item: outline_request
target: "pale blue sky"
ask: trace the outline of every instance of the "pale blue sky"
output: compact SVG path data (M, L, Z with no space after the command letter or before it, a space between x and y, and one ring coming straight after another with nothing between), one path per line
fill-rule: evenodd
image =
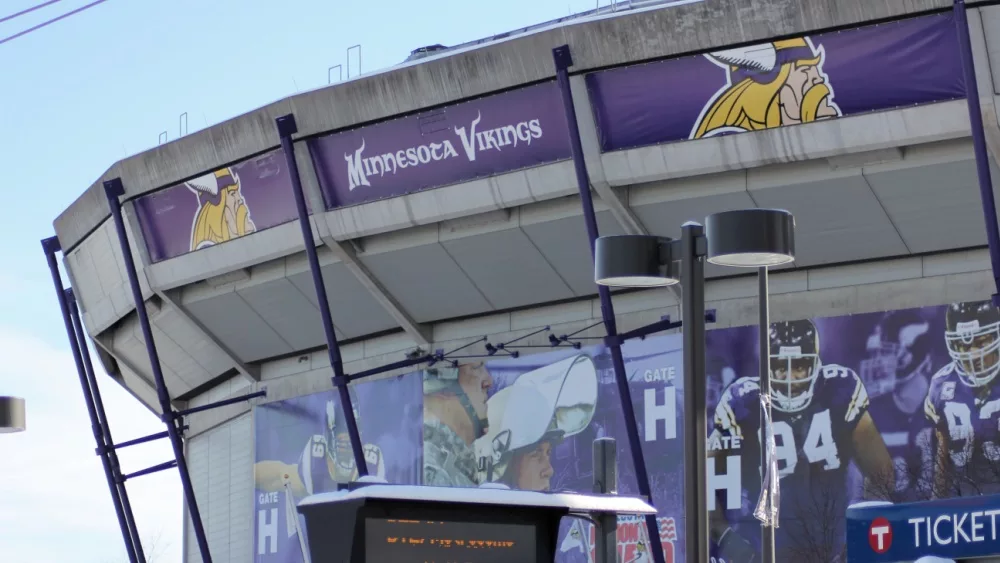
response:
M52 220L119 158L154 146L161 130L176 138L179 113L188 112L190 133L296 92L326 84L328 66L346 63L346 48L361 43L364 72L401 62L413 48L433 43L451 44L480 38L595 7L592 0L507 0L501 3L440 0L433 2L344 2L312 0L109 0L102 5L0 46L0 157L6 205L0 205L0 240L4 240L0 273L0 393L27 397L29 432L0 438L0 559L8 563L127 562L102 473L39 240L52 234ZM134 480L129 485L142 534L148 538L158 536L157 563L181 561L180 489L175 470ZM113 432L119 441L163 429L157 420L100 373ZM0 39L82 5L91 0L64 1L0 25ZM127 472L170 459L169 444L162 442L126 452L123 463ZM38 3L42 0L1 0L0 18Z

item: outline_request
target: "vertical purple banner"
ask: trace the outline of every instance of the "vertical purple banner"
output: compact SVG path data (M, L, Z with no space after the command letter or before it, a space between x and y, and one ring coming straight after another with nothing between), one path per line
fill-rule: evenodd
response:
M547 82L349 131L333 134L310 141L310 146L328 209L380 199L495 175L571 158L567 126L558 89L554 82Z
M782 127L874 111L956 99L965 96L954 18L950 13L927 16L830 33L771 42L598 72L586 76L603 152L662 143Z
M213 171L180 184L145 195L134 200L138 219L151 260L157 262L222 243L297 219L296 207L283 151L279 149L252 159Z
M255 563L303 563L307 545L304 518L296 512L296 503L309 494L336 491L338 483L355 481L358 476L338 392L329 391L256 407L254 411L255 430L254 559ZM420 460L421 378L411 375L350 386L352 399L370 475L381 477L392 483L415 484L420 482Z

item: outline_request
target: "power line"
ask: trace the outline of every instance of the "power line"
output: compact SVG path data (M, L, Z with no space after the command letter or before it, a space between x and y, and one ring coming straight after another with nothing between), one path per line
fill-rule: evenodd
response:
M2 23L45 7L57 3L63 0L50 0L2 18L0 18L0 23Z
M0 39L0 45L23 36L76 14L103 3L108 0L95 0L95 1L42 23L10 36ZM26 11L31 11L41 6L41 5L34 8L30 8ZM61 0L49 0L50 4ZM6 18L9 19L19 14L15 14Z

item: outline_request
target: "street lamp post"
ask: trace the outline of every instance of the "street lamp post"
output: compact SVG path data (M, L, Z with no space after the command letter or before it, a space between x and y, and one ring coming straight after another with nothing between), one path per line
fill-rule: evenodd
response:
M683 226L681 240L645 235L628 235L599 237L595 246L595 282L600 285L622 287L659 287L682 283L684 288L682 305L684 378L685 530L686 560L701 563L709 561L706 471L706 442L707 424L704 381L705 359L704 259L708 251L702 225L690 222Z
M25 402L23 398L7 396L0 396L0 433L12 433L25 431L26 427Z
M767 267L791 262L794 258L793 230L795 221L787 211L750 209L720 213L708 217L705 227L692 221L683 225L681 240L647 235L628 235L599 237L595 246L595 280L599 285L621 287L660 287L681 283L684 289L682 307L684 367L685 505L685 535L688 560L700 563L709 561L706 466L707 416L706 411L704 261L730 266L759 268L761 397L770 398L767 296ZM771 541L764 541L764 563L773 563L773 527L764 529ZM762 399L762 437L770 416L763 406L770 403ZM766 447L762 447L762 467L766 467Z
M769 516L776 516L777 504L775 497L778 482L769 458L773 442L771 427L771 401L769 324L768 268L789 263L794 260L794 217L785 210L761 209L747 209L717 213L705 218L708 234L708 261L714 264L733 267L754 267L758 268L759 391L761 399L760 425L761 431L761 490L768 492L763 506ZM762 522L761 554L763 563L774 563L774 523L765 518Z

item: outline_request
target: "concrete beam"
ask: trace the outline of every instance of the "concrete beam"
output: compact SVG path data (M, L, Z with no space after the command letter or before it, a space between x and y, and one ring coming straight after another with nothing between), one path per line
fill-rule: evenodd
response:
M320 239L372 295L375 299L398 324L408 334L413 338L417 345L428 347L433 340L430 328L416 321L357 257L357 253L359 242L353 240L341 243L332 236L329 226L323 218L322 212L325 208L317 174L307 147L305 143L299 143L295 152L296 159L299 169L303 190L313 211L312 223Z
M570 80L576 118L588 173L593 191L597 193L601 200L609 209L626 234L649 235L648 231L639 218L609 183L606 176L601 155L598 131L585 81L585 75L575 75ZM682 297L679 285L672 285L667 288L676 303L681 303Z
M115 374L108 370L109 375L137 400L158 416L162 414L157 399L157 391L154 383L142 375L144 373L130 362L114 352L112 345L107 342L114 338L114 332L110 331L91 339L97 347L115 360L119 367L119 373ZM173 400L171 404L176 409L186 408L186 402ZM134 380L125 381L125 374L120 372L123 367L134 375Z
M638 218L634 213L612 188L606 179L602 159L596 122L583 75L572 76L570 81L574 107L589 178L593 189L607 206L618 222L627 234L649 234Z
M128 201L123 207L123 212L134 252L138 254L140 269L136 274L145 278L148 286L162 301L175 309L179 315L191 324L203 339L214 344L231 362L237 371L251 382L256 382L260 380L259 368L245 364L219 339L181 305L180 300L164 290L156 286L155 281L148 274L151 261L137 217L133 201Z
M153 288L154 292L162 301L170 306L197 331L202 338L216 346L230 361L235 369L246 379L252 383L260 381L260 366L251 365L240 360L236 354L218 338L181 304L179 295L175 295L170 292Z
M101 187L104 180L121 175L129 199L278 146L274 118L295 111L302 135L311 135L373 121L435 105L445 104L552 77L551 48L568 43L574 52L576 72L767 39L774 36L801 33L948 8L953 0L813 0L807 3L796 0L719 0L675 6L626 11L601 17L576 20L504 41L492 42L404 64L321 89L288 98L117 162L55 221L55 230L64 249L70 251L110 214Z

